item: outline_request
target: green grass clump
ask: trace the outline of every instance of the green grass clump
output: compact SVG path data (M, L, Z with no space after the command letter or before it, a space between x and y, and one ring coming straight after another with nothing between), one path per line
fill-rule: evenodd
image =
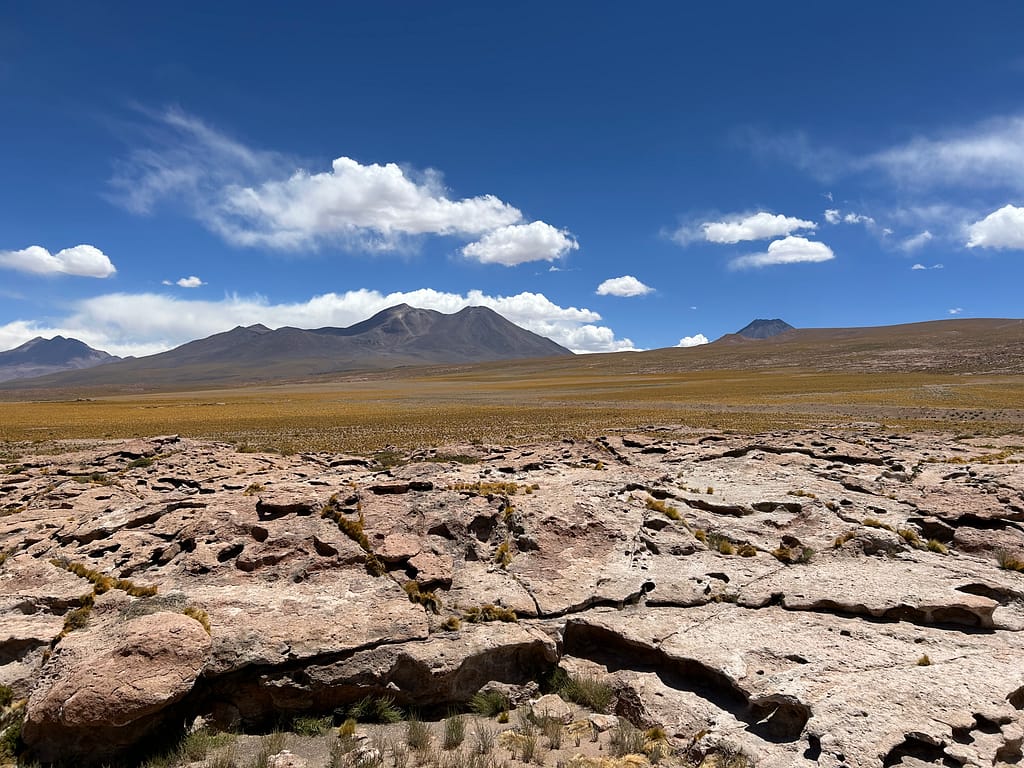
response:
M321 514L322 517L333 520L344 534L360 546L364 553L366 571L374 576L382 576L386 571L384 564L375 554L364 529L365 521L361 510L357 519L352 519L346 516L339 506L336 498L332 497Z
M940 541L934 538L928 540L926 546L929 551L935 552L941 554L948 554L948 547Z
M131 461L127 464L127 468L131 469L138 468L148 468L154 464L154 458L141 457Z
M94 594L99 595L114 589L121 590L134 597L147 597L155 595L157 591L156 586L138 586L129 580L112 577L90 568L80 563L70 561L65 558L55 558L50 560L51 564L68 571L91 582L94 587Z
M479 691L473 695L469 703L469 707L472 712L485 717L494 717L503 712L507 712L510 707L510 703L507 697L497 691L486 691L488 692Z
M520 485L514 482L494 481L491 482L481 481L470 483L456 483L448 489L474 495L490 496L498 495L514 496L520 491Z
M185 734L176 750L176 755L181 761L194 762L205 760L212 751L230 744L234 739L233 735L226 733L213 731L205 728Z
M611 732L610 743L612 754L619 758L629 755L645 755L645 741L644 734L624 718L619 718L619 722Z
M13 700L13 690L9 685L0 684L0 709L3 709L9 706Z
M348 717L360 722L371 723L391 724L399 722L403 719L402 713L395 703L393 698L389 696L367 696L348 708Z
M600 677L589 675L566 675L559 682L557 692L562 698L579 704L599 713L605 712L614 698L614 692L612 686Z
M330 716L319 717L307 716L299 716L292 719L290 730L298 735L307 736L320 736L330 732L333 728L333 718Z
M428 726L417 717L411 717L406 724L406 743L408 747L414 750L421 751L427 749L431 742L431 734Z
M452 714L444 720L444 735L442 745L445 750L452 750L461 746L465 738L465 733L466 727L465 718L459 714Z

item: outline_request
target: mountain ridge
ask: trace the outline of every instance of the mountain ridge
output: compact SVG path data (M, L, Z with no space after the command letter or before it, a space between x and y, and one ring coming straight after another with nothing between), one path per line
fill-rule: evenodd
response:
M345 328L304 329L287 326L272 330L261 324L240 326L152 355L118 362L100 372L78 371L55 374L29 384L11 384L13 388L119 386L132 381L142 388L213 384L233 384L419 365L460 364L556 356L572 356L572 352L549 339L519 327L487 307L467 307L451 315L402 304L382 310L366 320Z
M49 339L38 336L12 349L0 352L0 382L31 378L69 370L81 370L122 360L104 351L95 349L77 339L57 335Z

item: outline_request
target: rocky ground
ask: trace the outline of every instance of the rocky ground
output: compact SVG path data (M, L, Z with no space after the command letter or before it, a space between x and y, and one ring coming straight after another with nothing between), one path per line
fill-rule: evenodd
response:
M0 471L0 684L11 693L3 715L8 724L23 719L19 749L30 761L111 761L198 717L215 729L265 732L288 718L342 714L365 697L391 697L396 705L428 715L463 706L488 683L525 701L560 668L573 679L602 680L615 692L608 709L640 728L663 727L668 737L665 761L766 766L986 766L1020 763L1024 721L1024 450L1011 440L954 441L948 437L892 435L853 425L847 430L738 436L667 428L578 442L511 447L465 445L417 453L388 467L359 456L254 454L175 437L74 447L46 455L23 454Z

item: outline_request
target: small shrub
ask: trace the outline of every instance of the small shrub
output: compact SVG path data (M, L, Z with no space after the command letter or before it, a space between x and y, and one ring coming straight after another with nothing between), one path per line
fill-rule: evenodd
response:
M916 531L908 528L897 529L897 534L905 541L912 546L916 547L921 545L921 541L919 536Z
M339 726L338 733L339 737L345 738L348 737L354 737L357 729L357 721L355 718L349 717Z
M461 746L465 738L465 720L462 715L454 714L446 718L444 722L444 727L443 748L447 750L451 750Z
M266 490L264 485L260 483L252 483L243 491L243 495L248 496L255 496L262 493Z
M645 739L648 741L663 741L667 740L667 733L663 726L654 726L647 729L644 733Z
M923 654L916 662L917 666L931 666L932 662L927 654Z
M857 533L856 529L851 529L839 535L833 542L833 548L838 549L842 547L846 543L855 537L856 537Z
M182 611L183 614L193 619L202 625L208 635L211 635L211 626L209 621L209 617L206 611L196 606L186 606Z
M708 495L714 495L715 490L713 486L708 486L706 489L705 493Z
M646 502L646 507L651 510L659 512L669 519L675 521L680 521L682 518L678 510L664 501L649 497Z
M596 676L584 676L568 675L558 691L563 698L586 707L597 713L605 712L611 703L614 696L614 692L610 684Z
M892 526L873 517L868 517L863 520L862 524L867 527L877 528L887 530L891 532L895 532L895 530Z
M479 691L470 699L469 706L472 712L485 717L493 717L509 710L510 704L506 696L497 691L492 690L487 692Z
M461 629L461 618L457 616L453 615L446 618L441 625L442 629L449 631L457 631Z
M502 569L506 569L511 564L513 557L511 550L509 541L507 540L499 544L494 556L494 562L498 564Z
M519 741L521 753L520 754L521 760L525 763L533 762L538 756L537 752L538 742L536 734L532 733L524 733Z
M511 622L515 622L519 619L514 609L498 606L491 604L486 604L482 606L468 608L465 612L463 618L472 623L484 623L496 621Z
M802 489L795 490L788 491L788 495L799 497L804 497L812 499L816 499L818 497L814 493L806 491Z
M706 544L708 539L706 531L702 529L696 529L693 533L694 537L701 542Z
M92 607L91 603L88 605L84 605L71 611L65 615L62 635L65 635L73 631L84 628L88 625L88 621L91 613Z
M7 685L0 685L0 710L7 707L13 702L13 689Z
M754 557L757 555L758 551L757 547L749 543L742 544L737 551L741 557Z
M146 457L141 457L131 461L127 464L127 468L131 469L138 468L147 468L153 465L154 459Z
M9 722L5 723L2 729L0 729L0 759L13 761L22 745L21 742L21 733L24 716L24 712L21 712Z
M811 561L815 553L814 549L806 546L800 547L792 547L780 546L770 553L777 559L787 565L796 564L805 564Z
M436 614L440 612L441 603L433 591L422 591L419 584L414 580L409 580L403 585L403 589L406 593L411 601L421 605Z
M507 724L510 719L510 715L508 709L499 713L497 717L497 722L500 724Z
M929 539L926 546L929 551L935 552L941 554L948 554L948 549L945 544L936 539Z

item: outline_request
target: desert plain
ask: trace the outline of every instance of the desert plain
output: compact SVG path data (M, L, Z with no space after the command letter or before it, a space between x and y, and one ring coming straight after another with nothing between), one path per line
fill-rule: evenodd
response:
M6 392L0 405L0 682L4 687L5 749L21 763L257 766L572 766L994 766L1020 763L1024 727L1024 380L999 348L988 359L885 355L793 356L744 366L707 351L703 364L680 364L681 351L394 371L190 391L105 390Z

